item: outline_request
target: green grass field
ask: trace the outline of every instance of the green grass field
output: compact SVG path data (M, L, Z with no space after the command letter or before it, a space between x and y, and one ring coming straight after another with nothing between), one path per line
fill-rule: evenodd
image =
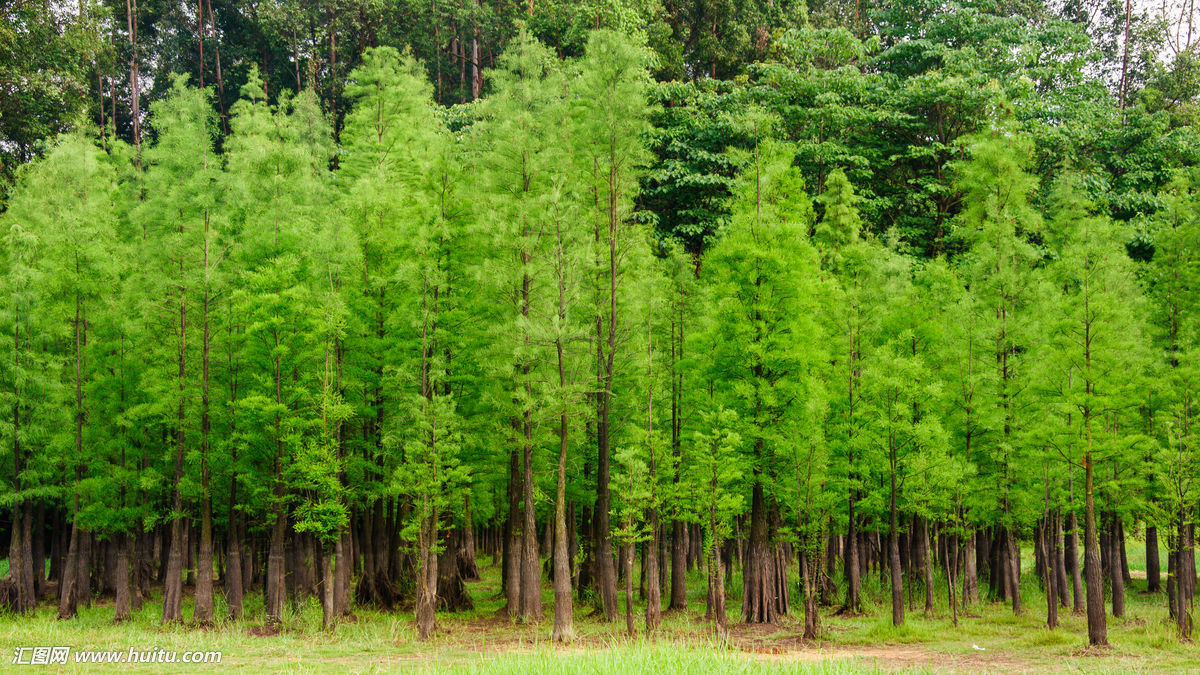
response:
M1045 600L1026 559L1023 614L1015 617L1008 605L988 604L973 609L953 627L948 612L944 583L939 587L934 615L923 615L923 589L914 589L914 606L903 628L892 627L879 574L863 579L869 614L851 618L822 614L822 640L809 643L800 640L799 606L794 603L792 616L773 626L748 626L736 621L740 597L730 601L731 633L727 642L715 643L703 614L703 582L698 572L689 582L693 612L665 614L663 627L654 635L630 639L623 632L624 623L606 624L589 615L590 608L576 605L576 642L567 648L550 645L552 594L545 589L547 619L537 625L514 625L496 614L500 607L498 568L485 566L483 581L468 585L477 609L457 614L439 614L439 632L432 641L416 642L411 611L388 613L362 609L330 635L320 630L320 611L315 599L291 606L282 635L258 636L263 620L260 596L247 598L247 618L206 629L159 625L160 605L148 602L130 623L113 625L111 600L97 600L74 621L57 621L53 607L44 604L33 617L0 616L0 645L7 649L0 662L0 671L7 670L17 646L68 646L76 650L221 650L221 669L233 668L249 672L385 672L396 671L486 673L721 673L794 672L802 673L915 672L1175 672L1200 670L1200 646L1179 643L1167 618L1162 594L1144 594L1145 580L1135 579L1127 598L1127 617L1109 620L1110 649L1087 649L1084 617L1060 613L1061 626L1052 632L1045 628ZM156 672L173 668L154 664L85 666L71 662L67 671ZM1130 542L1130 567L1137 572L1144 569L1141 548Z

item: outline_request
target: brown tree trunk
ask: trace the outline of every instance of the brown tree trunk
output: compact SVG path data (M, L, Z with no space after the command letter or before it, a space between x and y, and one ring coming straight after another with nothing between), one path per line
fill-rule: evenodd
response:
M631 637L635 636L636 632L633 614L633 561L635 556L634 545L631 541L623 547L624 555L622 556L624 560L623 572L625 587L626 621L627 634Z
M476 557L476 548L474 524L471 512L470 494L464 494L463 499L464 513L461 542L458 561L460 568L459 573L464 580L477 582L480 578Z
M1161 591L1161 579L1158 536L1156 527L1147 525L1145 540L1145 553L1147 584L1147 592L1153 593Z
M568 413L564 405L559 417L559 452L557 474L554 526L555 530L553 557L554 613L553 642L567 644L573 640L573 614L571 577L567 546L568 538L566 516L566 463L568 448ZM565 383L565 367L561 342L558 346L560 383Z
M330 631L335 626L337 615L334 599L334 588L335 584L333 568L333 550L329 543L322 542L319 549L320 567L320 595L321 601L323 630Z
M1103 587L1096 522L1094 497L1093 468L1090 448L1084 458L1085 474L1085 502L1084 545L1086 584L1086 598L1089 644L1094 646L1107 644L1106 622L1104 606ZM1090 426L1088 432L1088 441L1090 447Z
M335 564L333 587L333 603L335 616L348 616L350 612L350 590L352 579L354 561L353 548L349 526L343 526L340 531L334 548Z
M976 540L982 536L978 530L969 532L963 558L964 565L963 578L963 591L962 604L965 609L979 604L978 585L978 574L976 550Z
M117 536L116 567L114 571L115 581L114 612L114 621L118 623L123 622L131 618L130 567L130 538L128 534L123 533Z
M32 534L32 501L26 498L14 507L9 554L9 575L16 589L16 603L12 608L15 612L23 614L35 608L37 603L36 587L33 567ZM19 446L19 441L14 440L14 447Z
M1021 614L1020 580L1020 557L1018 537L1017 533L1011 529L1007 529L1005 538L1008 581L1008 585L1012 607L1014 614Z
M438 556L435 549L437 530L437 505L426 505L424 509L427 515L422 518L419 528L419 559L417 580L416 619L418 638L423 641L432 636L435 626L435 615L437 599Z
M538 547L536 518L533 487L533 469L532 465L533 445L533 430L532 411L526 408L524 421L525 443L523 450L523 474L522 487L524 496L520 592L520 618L522 622L539 622L542 617L541 592L540 557Z
M1052 512L1048 512L1043 519L1043 524L1040 530L1041 546L1046 558L1044 574L1044 582L1047 598L1047 627L1052 630L1058 626L1057 567L1054 561L1057 557L1057 548L1055 544L1055 529L1053 525L1055 516Z
M523 546L518 523L521 516L521 478L519 453L514 449L510 456L510 466L508 488L509 507L505 526L505 535L503 555L503 583L507 602L506 613L511 619L517 619L520 615L521 598L522 552Z
M776 584L776 556L770 540L766 500L761 480L755 480L752 493L750 536L743 572L743 620L748 623L775 623L779 613L779 601Z
M275 517L270 536L264 593L266 622L269 628L278 629L281 623L284 609L286 594L285 569L285 540L287 536L287 528L286 517L282 505L276 505L275 510ZM280 497L281 487L276 487L276 498Z
M58 619L68 619L73 618L77 615L79 594L77 586L82 582L77 578L79 567L81 536L79 528L73 517L70 529L70 541L67 554L64 561L60 581L60 593ZM75 512L78 513L79 495L75 495Z
M671 568L670 579L671 583L670 600L670 610L687 610L686 583L686 571L685 522L675 519L672 523L671 552Z
M932 615L934 607L933 601L934 593L933 561L931 553L929 521L922 517L922 525L921 538L923 550L923 566L925 585L925 602L924 611L927 617Z
M1110 575L1112 611L1114 617L1123 617L1125 612L1125 601L1123 565L1121 563L1121 540L1119 536L1119 516L1114 513L1111 528L1112 532L1109 538L1111 547L1110 560Z
M233 509L233 502L236 498L236 490L234 486L231 490L231 500L229 520L228 543L225 579L227 606L229 618L237 620L242 616L243 610L244 580L242 569L242 557L241 536L237 517ZM236 485L236 478L230 482Z
M889 521L889 555L892 622L895 627L904 624L904 605L903 572L901 564L899 529L897 502L897 490L895 466L890 476Z
M843 608L844 611L853 614L861 611L859 558L858 535L855 508L855 491L851 489L848 502L848 515L847 535L845 544L844 565L847 587L846 603Z

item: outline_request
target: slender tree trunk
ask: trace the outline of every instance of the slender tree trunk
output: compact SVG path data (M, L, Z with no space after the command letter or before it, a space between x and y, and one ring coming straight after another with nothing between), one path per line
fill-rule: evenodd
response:
M236 495L236 479L231 479L231 500L229 518L228 543L225 580L227 605L229 618L236 620L242 616L243 608L244 582L242 570L242 558L241 535L237 517L234 512L233 505Z
M683 520L673 520L672 524L671 551L671 581L670 610L687 610L686 583L686 567L685 524Z
M210 428L209 391L209 375L211 336L210 329L210 290L205 288L202 304L201 395L201 429L200 452L201 494L201 522L197 563L198 571L195 591L194 620L202 626L211 625L213 620L213 547L212 504L210 483L211 479L208 461ZM209 248L210 227L208 216L206 212L204 230L204 266L206 278L210 269Z
M114 621L119 623L129 620L131 616L130 569L130 538L128 534L122 533L117 538L117 549L115 577Z
M1055 515L1051 512L1047 512L1043 520L1043 526L1040 534L1042 545L1046 558L1044 577L1045 588L1047 597L1047 627L1052 630L1058 626L1057 567L1054 561L1057 557L1057 547L1055 543L1055 529L1053 525Z
M1190 640L1192 630L1191 601L1193 589L1189 588L1185 568L1189 563L1186 553L1187 525L1187 514L1185 505L1180 503L1178 513L1178 528L1175 537L1175 545L1172 555L1174 562L1174 579L1168 578L1168 589L1172 592L1176 623L1181 640Z
M976 554L976 540L982 536L978 529L968 533L966 549L963 556L964 562L963 585L963 605L964 609L977 605L979 601L978 588L978 574Z
M520 460L518 451L514 448L510 455L510 465L508 487L508 511L505 527L506 531L505 535L503 557L503 577L506 600L506 612L510 618L516 619L520 616L521 596L522 542L518 520L521 516L522 475L520 469Z
M898 626L904 624L904 602L903 575L900 552L897 500L896 470L894 456L890 476L889 521L889 558L891 574L891 598L892 620L893 625Z
M323 541L319 547L320 565L320 592L322 611L323 629L329 631L333 629L338 615L335 606L335 583L333 567L333 551L331 545Z
M635 556L634 543L630 542L624 545L624 576L625 588L626 622L627 634L631 637L635 636L636 632L633 614L633 561Z
M435 615L437 599L438 556L435 549L437 532L437 509L436 504L431 503L424 506L422 510L427 514L421 518L419 534L419 558L416 609L416 620L419 640L426 640L431 636L435 628ZM431 496L426 498L432 500Z
M75 617L78 609L78 584L77 575L79 566L78 562L80 555L80 531L75 518L72 518L68 550L62 569L60 580L59 619L69 619ZM78 513L79 503L78 494L74 498L76 515Z
M524 415L525 444L523 450L523 491L524 497L520 593L520 617L523 622L539 622L542 617L540 559L538 547L536 517L533 488L533 469L532 465L533 445L533 430L532 409L526 408ZM527 384L527 397L533 394ZM529 365L525 365L526 373Z
M860 582L858 535L855 508L855 491L851 488L848 504L848 519L846 545L846 551L844 557L844 567L847 585L847 595L844 610L850 614L861 612L861 605L859 592Z
M339 617L350 615L350 590L352 579L354 563L353 546L349 526L343 526L339 532L334 548L335 564L333 586L333 605L335 615Z
M555 516L554 524L555 530L553 558L554 584L554 625L552 637L553 641L559 643L570 643L573 639L573 614L571 577L567 546L568 541L566 515L566 462L568 450L568 412L565 405L559 416L559 439L560 443L557 473ZM557 344L560 386L565 386L565 366L561 341Z
M267 626L277 630L282 621L286 595L285 576L285 555L284 544L287 534L286 516L281 504L275 507L275 517L270 536L264 594ZM281 497L280 481L276 481L277 485L275 492L277 500Z
M934 593L933 559L931 553L929 521L922 517L922 530L921 535L923 551L923 566L925 585L925 602L924 611L927 617L933 614L934 607L933 601Z
M1095 514L1093 464L1090 446L1091 439L1090 426L1090 418L1085 414L1088 448L1084 459L1085 473L1085 525L1084 546L1086 581L1086 597L1089 643L1094 646L1107 644L1106 622L1104 606L1103 587Z
M1147 591L1152 593L1161 591L1161 578L1159 554L1159 548L1157 528L1153 526L1147 525L1145 539L1145 553L1147 584Z
M647 380L648 384L647 407L647 442L649 449L650 506L648 510L648 524L651 538L645 544L645 554L642 572L647 581L646 594L646 632L654 632L661 624L661 588L659 584L659 542L661 535L659 518L657 484L658 480L653 423L653 347L652 315L648 310L646 324L647 346Z
M1123 567L1121 563L1121 546L1119 534L1119 516L1113 512L1110 540L1111 549L1109 570L1110 574L1112 610L1114 617L1123 617L1125 612L1125 600Z

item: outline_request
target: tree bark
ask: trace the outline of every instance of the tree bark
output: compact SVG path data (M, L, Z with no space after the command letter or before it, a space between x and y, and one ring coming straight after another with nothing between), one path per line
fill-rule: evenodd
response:
M538 547L535 505L534 501L532 457L533 453L533 430L532 411L526 408L524 422L525 444L523 450L523 476L522 487L524 496L520 592L520 618L522 622L539 622L542 617L541 592L540 557Z
M766 500L761 480L755 480L752 493L750 536L743 572L744 581L743 604L743 620L749 623L774 623L781 611L777 589L776 555L770 540Z
M963 597L962 604L965 609L977 605L979 601L978 588L978 575L976 549L976 541L982 535L976 530L969 533L963 557L964 562L963 583Z
M567 546L568 537L566 515L566 462L568 450L568 412L565 405L559 416L559 455L558 459L554 526L555 530L553 558L554 613L553 642L567 644L573 640L573 615L571 577ZM565 384L565 366L562 345L560 341L557 346L559 358L559 372L560 384Z
M121 533L117 538L116 570L114 570L115 582L114 611L114 622L119 623L129 620L131 615L130 570L130 538L129 534Z
M1152 593L1161 591L1161 577L1157 528L1147 524L1145 540L1145 553L1147 584L1147 591Z
M506 614L513 619L520 617L521 597L522 541L518 524L521 511L521 480L520 461L517 450L514 448L510 455L510 465L508 487L508 511L505 527L505 535L503 555L503 582L506 598Z
M1114 617L1123 617L1125 612L1125 601L1123 565L1121 563L1121 540L1119 536L1119 516L1114 513L1112 523L1112 533L1109 538L1112 551L1110 555L1110 574L1112 613Z
M1089 644L1094 646L1107 644L1106 622L1104 606L1103 587L1095 513L1093 464L1090 449L1090 426L1087 427L1087 435L1089 449L1084 459L1085 473L1085 501L1084 546L1086 581L1086 598Z

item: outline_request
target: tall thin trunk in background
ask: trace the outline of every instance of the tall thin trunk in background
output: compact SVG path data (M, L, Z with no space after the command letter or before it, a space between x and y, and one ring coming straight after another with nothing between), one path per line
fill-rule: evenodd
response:
M569 413L567 401L562 400L559 415L559 454L558 458L554 524L553 577L554 591L554 624L552 638L556 643L569 643L573 638L573 615L571 575L567 544L568 538L566 516L566 463L568 451L568 435ZM565 254L561 223L556 227L557 243L555 251L558 298L557 317L560 324L565 325L567 320L565 264ZM556 335L555 344L559 388L562 396L567 396L566 360L563 335Z
M196 622L202 625L210 625L213 620L213 533L212 520L211 473L209 465L210 435L210 381L209 372L211 339L210 314L211 292L207 281L210 271L210 222L206 211L204 227L204 266L206 282L202 302L201 394L200 433L201 513L200 538L197 559L198 572L195 593L194 616Z
M647 580L646 599L646 631L655 631L661 622L661 589L659 583L659 539L661 535L659 524L655 443L653 436L653 351L652 312L647 310L647 386L648 390L647 405L647 440L649 451L650 506L648 516L648 523L651 539L646 543L645 566L643 570Z

